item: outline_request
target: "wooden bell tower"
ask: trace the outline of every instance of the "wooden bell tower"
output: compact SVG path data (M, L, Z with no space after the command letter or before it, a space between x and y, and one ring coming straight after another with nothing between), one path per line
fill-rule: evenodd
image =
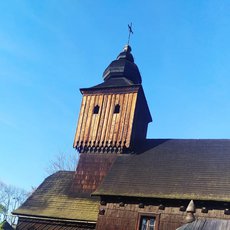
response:
M84 88L80 90L83 96L79 118L74 141L74 146L80 153L89 152L103 153L104 152L119 153L132 152L146 137L148 123L152 121L148 106L145 98L143 89L141 84L142 82L138 68L134 62L131 52L131 47L127 45L114 61L107 67L103 74L104 81L103 83L90 88Z

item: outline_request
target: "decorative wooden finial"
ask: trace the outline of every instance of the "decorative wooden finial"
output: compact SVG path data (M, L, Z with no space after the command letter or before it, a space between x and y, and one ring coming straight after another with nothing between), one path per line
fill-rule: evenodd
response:
M190 212L194 213L195 211L195 205L193 200L191 200L187 207L186 212Z
M129 24L131 25L128 24L129 35L128 36L128 43L127 44L129 45L130 38L130 34L133 34L132 25L132 23Z
M193 222L195 219L194 212L195 214L195 207L194 202L192 199L187 207L186 212L187 212L186 215L185 219L187 223Z

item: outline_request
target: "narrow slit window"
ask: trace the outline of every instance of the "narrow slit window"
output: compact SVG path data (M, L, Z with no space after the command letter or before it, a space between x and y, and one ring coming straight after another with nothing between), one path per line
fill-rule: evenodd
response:
M120 105L118 104L116 104L114 109L114 113L117 114L120 112Z
M99 112L99 107L100 106L96 105L93 110L93 114L98 114Z

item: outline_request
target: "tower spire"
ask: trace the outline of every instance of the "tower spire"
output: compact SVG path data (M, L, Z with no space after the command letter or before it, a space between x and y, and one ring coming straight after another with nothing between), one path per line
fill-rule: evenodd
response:
M131 47L127 45L115 60L111 62L104 72L103 75L104 82L98 85L88 88L81 89L81 93L83 94L82 104L74 141L74 147L81 153L124 153L131 152L139 147L139 143L142 143L146 136L148 123L152 121L151 117L141 84L142 82L141 76L137 66L131 53ZM130 33L132 31L130 27Z

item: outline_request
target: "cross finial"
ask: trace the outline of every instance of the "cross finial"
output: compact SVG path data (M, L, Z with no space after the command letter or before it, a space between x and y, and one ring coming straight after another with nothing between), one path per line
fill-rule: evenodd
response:
M132 23L129 24L131 25L128 24L129 35L128 36L128 46L129 44L130 38L130 34L133 34L132 25Z

